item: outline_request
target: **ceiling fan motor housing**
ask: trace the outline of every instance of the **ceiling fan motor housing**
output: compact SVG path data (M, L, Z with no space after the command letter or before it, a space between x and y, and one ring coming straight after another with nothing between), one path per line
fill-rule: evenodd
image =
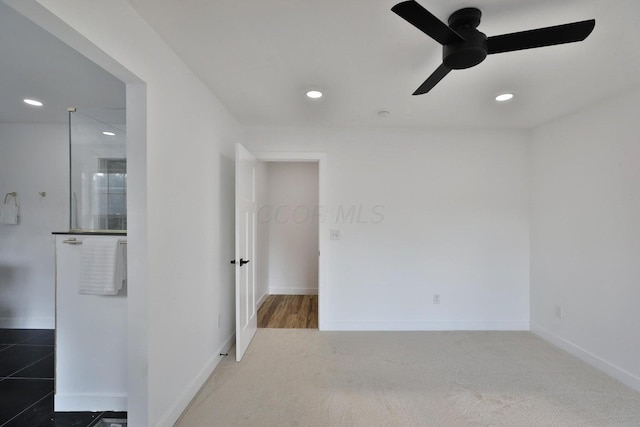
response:
M465 38L464 42L449 44L443 46L443 63L451 69L464 69L472 67L479 64L486 58L488 49L487 46L487 38L485 34L477 30L471 30L457 31L461 36Z
M480 24L481 16L481 11L476 8L464 8L453 13L448 20L449 27L459 34L465 40L462 42L447 44L443 45L443 63L451 69L464 69L472 67L482 62L486 57L488 52L487 39L486 35L475 28Z

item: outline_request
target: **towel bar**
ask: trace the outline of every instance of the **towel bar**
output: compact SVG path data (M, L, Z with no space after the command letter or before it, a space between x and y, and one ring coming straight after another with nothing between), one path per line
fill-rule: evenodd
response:
M71 238L63 241L63 243L75 245L79 245L82 244L82 241L78 240L75 238Z
M77 238L71 238L69 239L63 240L63 243L75 245L81 245L83 242L80 240L75 239ZM120 244L127 244L127 240L123 240L118 243Z

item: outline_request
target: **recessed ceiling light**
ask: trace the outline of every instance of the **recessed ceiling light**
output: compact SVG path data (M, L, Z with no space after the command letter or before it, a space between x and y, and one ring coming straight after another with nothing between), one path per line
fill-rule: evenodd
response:
M323 93L317 90L311 90L306 92L306 96L313 99L317 99L322 97L323 95Z
M116 134L112 132L107 131L103 131L102 134L108 136L115 136Z
M39 107L43 106L43 103L37 100L31 99L24 99L23 101L27 104L33 106Z
M504 102L513 99L514 95L510 93L506 93L496 96L495 100L499 102Z

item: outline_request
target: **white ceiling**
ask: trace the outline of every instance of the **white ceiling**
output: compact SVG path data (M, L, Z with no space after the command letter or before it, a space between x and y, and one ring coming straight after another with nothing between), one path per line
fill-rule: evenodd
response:
M458 8L473 6L484 11L480 29L488 36L594 18L597 26L586 42L494 55L472 69L452 72L429 94L418 96L410 95L441 62L441 46L389 10L398 0L144 0L129 0L244 125L255 126L418 127L530 128L640 85L640 3L636 0L475 0L420 0L421 4L444 21ZM124 108L125 99L124 84L29 21L0 1L0 122L65 122L68 106ZM325 97L318 101L307 100L303 93L311 87L323 89ZM492 98L505 90L516 94L516 100L498 105ZM44 100L45 108L35 109L21 103L26 96ZM388 117L378 117L378 110L390 110Z
M419 0L422 5L444 21L458 8L473 6L483 10L483 19L479 29L489 36L595 18L596 28L585 42L488 56L485 62L472 69L451 72L431 93L420 96L410 95L441 62L441 46L390 11L396 0L129 0L144 18L149 22L244 125L345 127L352 126L525 128L530 128L640 85L640 3L636 0ZM320 101L309 101L303 96L307 88L321 88L326 94ZM517 98L507 104L497 104L492 98L503 91L514 92ZM377 116L378 109L391 111L387 118Z
M125 85L120 81L0 1L0 123L65 123L68 119L67 107L90 108L125 108ZM34 98L44 102L44 107L38 108L31 107L21 102L25 98Z

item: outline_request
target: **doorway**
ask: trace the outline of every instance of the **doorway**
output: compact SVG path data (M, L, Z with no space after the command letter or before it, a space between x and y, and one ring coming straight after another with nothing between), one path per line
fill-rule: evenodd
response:
M320 159L290 160L267 160L258 156L261 161L260 169L262 185L258 209L259 252L262 256L258 274L258 287L262 296L259 301L258 320L258 328L318 328L320 276L320 230L322 223L322 211L320 201Z

